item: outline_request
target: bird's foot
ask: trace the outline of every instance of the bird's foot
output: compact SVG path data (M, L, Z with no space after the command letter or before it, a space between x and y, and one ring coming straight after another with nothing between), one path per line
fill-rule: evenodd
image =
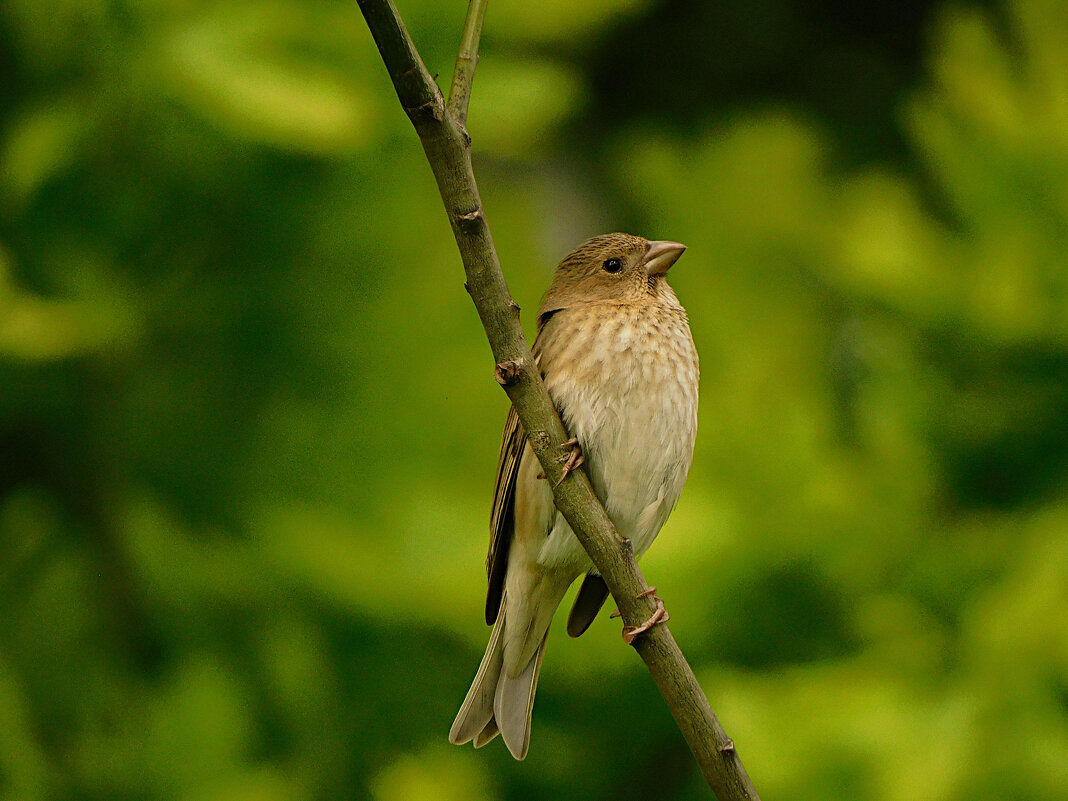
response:
M577 438L573 437L563 443L561 447L570 448L571 451L564 464L561 476L554 489L559 486L570 473L584 464L584 458L581 446Z
M573 437L562 444L562 447L571 449L569 455L560 459L564 463L562 473L560 478L556 483L553 488L558 487L569 474L584 464L584 458L581 446L577 438ZM536 475L536 479L545 479L546 477L544 470Z
M652 586L638 594L638 598L652 595L657 606L650 618L638 626L625 626L622 632L622 636L625 643L630 645L638 635L648 630L657 624L669 620L670 616L665 607L662 599L656 595L656 587ZM610 616L612 618L621 617L618 607Z

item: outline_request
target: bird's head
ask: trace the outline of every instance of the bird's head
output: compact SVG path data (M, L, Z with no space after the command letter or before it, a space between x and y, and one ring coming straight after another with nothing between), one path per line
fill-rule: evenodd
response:
M612 233L594 237L570 253L557 267L553 280L539 312L539 318L576 304L605 302L623 304L642 301L651 294L655 295L665 274L686 249L685 245L670 241L650 241L640 237L622 233Z

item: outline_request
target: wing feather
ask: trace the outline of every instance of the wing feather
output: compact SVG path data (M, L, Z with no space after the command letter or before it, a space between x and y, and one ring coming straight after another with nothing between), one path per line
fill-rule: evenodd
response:
M491 537L487 561L488 587L485 614L487 624L492 625L498 616L503 595L509 552L515 529L514 507L517 478L522 457L526 444L526 434L514 408L510 406L503 432L491 516ZM543 342L541 334L546 324L561 307L541 309L537 323L538 333L532 346L536 364L541 365L540 349Z
M508 554L514 534L515 521L514 514L514 503L517 477L526 436L515 409L510 407L503 431L491 516L491 538L487 561L487 569L489 582L485 612L486 622L491 625L496 621L503 595L505 575L507 570Z

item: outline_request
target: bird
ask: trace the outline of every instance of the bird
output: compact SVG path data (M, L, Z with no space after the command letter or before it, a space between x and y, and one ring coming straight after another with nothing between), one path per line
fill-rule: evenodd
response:
M653 241L625 233L609 233L588 240L560 261L537 315L537 334L532 350L549 393L572 439L563 444L571 448L561 481L581 466L621 537L628 539L638 558L647 550L678 501L691 466L697 427L699 363L686 312L665 276L687 247L675 241ZM515 760L525 759L529 747L534 697L551 621L571 583L586 574L568 618L567 633L576 638L589 627L609 595L607 586L554 503L553 494L513 407L504 426L492 508L485 622L493 626L485 654L449 733L451 743L484 746L499 734ZM666 617L658 598L658 610L644 626L623 633L632 637Z

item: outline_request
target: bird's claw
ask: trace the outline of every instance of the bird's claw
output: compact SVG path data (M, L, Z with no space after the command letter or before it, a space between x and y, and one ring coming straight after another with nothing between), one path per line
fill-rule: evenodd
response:
M577 438L573 437L561 444L563 447L572 449L570 453L565 459L560 479L554 484L554 489L559 486L570 473L584 464L584 458L581 446Z
M655 594L657 588L655 586L647 587L647 588L636 596L636 598L644 597ZM620 617L623 615L617 607L610 615L610 619ZM624 540L629 544L630 540Z
M569 474L584 464L584 458L581 446L577 438L574 437L562 443L562 447L571 449L570 454L565 457L561 457L561 461L564 463L560 479L554 484L553 489L557 488ZM543 481L546 477L545 471L543 471L537 474L536 478Z
M622 632L622 636L625 643L630 645L638 635L648 630L659 623L669 620L670 616L665 607L662 599L656 595L656 587L650 587L638 594L638 598L652 595L657 606L650 618L638 626L625 626ZM617 609L611 613L610 618L621 617L621 612Z

